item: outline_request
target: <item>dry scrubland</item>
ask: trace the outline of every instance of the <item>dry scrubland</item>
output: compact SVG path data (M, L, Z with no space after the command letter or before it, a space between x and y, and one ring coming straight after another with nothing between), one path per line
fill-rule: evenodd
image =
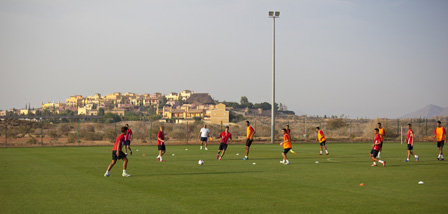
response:
M193 122L188 124L176 124L145 121L123 121L115 123L94 123L88 121L61 123L46 121L40 122L13 120L6 119L0 122L0 146L50 146L77 145L79 140L79 145L109 145L114 142L121 126L128 123L134 134L133 144L152 145L156 143L156 136L160 125L164 125L168 142L172 144L199 144L198 134L203 122ZM381 122L387 133L386 141L401 141L401 127L403 127L403 135L407 134L405 125L412 122L417 141L428 141L432 140L436 119L377 119L373 120L367 119L351 119L325 118L298 116L276 118L276 140L280 141L282 137L280 130L288 123L291 128L293 141L297 143L304 142L313 142L316 137L315 127L320 126L329 141L338 142L345 142L349 141L356 142L370 141L373 137L373 130L376 126L377 122ZM256 131L256 142L270 142L270 117L248 117ZM237 144L243 142L246 134L245 121L230 124L230 130ZM225 125L208 125L214 137L224 129ZM438 118L445 126L448 118ZM212 143L219 143L213 139Z

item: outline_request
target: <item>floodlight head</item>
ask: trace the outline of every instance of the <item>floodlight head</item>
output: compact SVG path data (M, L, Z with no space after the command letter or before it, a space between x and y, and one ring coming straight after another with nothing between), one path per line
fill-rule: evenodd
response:
M280 14L280 12L278 11L269 11L269 18L278 18Z

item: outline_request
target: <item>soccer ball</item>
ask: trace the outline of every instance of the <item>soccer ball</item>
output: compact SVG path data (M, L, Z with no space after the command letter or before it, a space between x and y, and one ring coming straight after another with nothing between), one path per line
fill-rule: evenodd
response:
M199 165L203 165L204 163L204 161L203 160L199 160L198 163Z

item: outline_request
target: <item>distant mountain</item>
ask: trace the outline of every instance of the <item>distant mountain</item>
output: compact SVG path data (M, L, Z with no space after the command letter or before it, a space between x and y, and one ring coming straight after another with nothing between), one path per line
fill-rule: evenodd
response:
M433 105L432 104L414 112L409 113L402 116L399 118L431 118L437 116L444 115L448 115L448 107L446 107L444 108L439 106Z

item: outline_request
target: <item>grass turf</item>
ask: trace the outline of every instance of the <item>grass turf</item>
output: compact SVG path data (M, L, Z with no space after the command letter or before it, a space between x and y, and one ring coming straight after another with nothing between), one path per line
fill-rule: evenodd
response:
M416 143L414 151L421 157L419 163L412 158L410 163L404 163L406 147L397 143L385 143L382 158L387 161L386 167L371 167L371 162L369 158L370 144L337 143L328 145L330 156L318 155L319 146L315 144L293 144L293 148L298 154L288 154L291 164L286 166L279 163L282 149L277 145L253 145L250 151L250 159L243 162L244 145L229 145L227 152L222 161L216 160L217 145L209 145L209 151L199 150L199 146L167 146L166 163L156 162L157 146L133 146L134 154L130 159L127 172L133 176L126 178L121 177L122 160L118 161L111 172L111 177L102 177L110 161L112 147L0 148L1 163L0 186L1 213L203 213L415 213L447 213L448 205L443 201L447 194L448 161L436 161L437 149L433 143ZM200 158L206 163L201 167L197 163ZM425 181L423 185L416 184L420 181Z

